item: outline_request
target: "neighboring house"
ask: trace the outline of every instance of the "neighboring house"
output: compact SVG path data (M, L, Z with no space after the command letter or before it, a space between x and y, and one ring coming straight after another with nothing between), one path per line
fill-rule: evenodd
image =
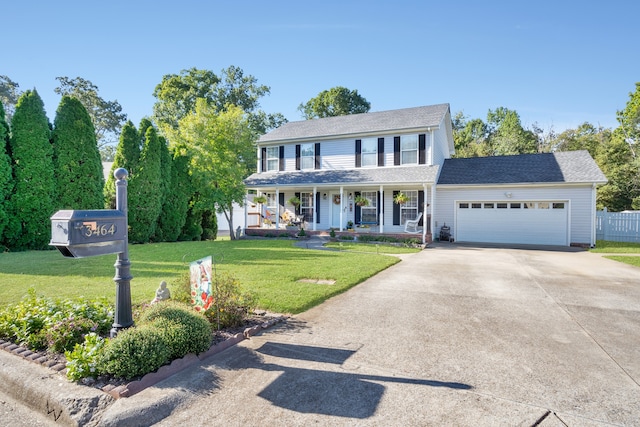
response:
M449 159L454 152L450 109L448 103L430 106L343 116L287 123L260 138L258 142L258 172L245 179L246 188L268 198L261 214L269 213L272 219L282 218L285 212L303 216L308 231L335 229L342 231L352 222L357 231L390 234L401 234L413 230L411 221L419 219L419 233L426 242L437 236L445 223L456 241L552 244L595 244L595 186L607 181L588 153L583 152L463 159ZM404 204L393 203L399 192L408 197ZM288 202L295 195L302 202L294 207ZM285 223L276 220L270 227L283 228ZM364 198L369 202L359 207L355 202Z

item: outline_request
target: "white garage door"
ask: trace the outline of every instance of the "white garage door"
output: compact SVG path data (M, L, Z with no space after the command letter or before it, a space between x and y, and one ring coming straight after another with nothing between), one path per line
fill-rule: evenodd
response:
M514 202L466 201L456 203L456 224L457 228L456 237L458 241L499 243L561 245L568 246L568 201L536 201Z

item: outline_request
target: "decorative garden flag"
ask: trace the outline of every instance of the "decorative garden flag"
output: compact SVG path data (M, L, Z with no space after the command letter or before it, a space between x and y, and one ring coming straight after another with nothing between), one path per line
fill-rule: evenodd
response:
M203 311L208 309L214 302L214 297L212 293L212 257L208 256L199 260L195 261L190 264L190 276L192 303L197 311Z

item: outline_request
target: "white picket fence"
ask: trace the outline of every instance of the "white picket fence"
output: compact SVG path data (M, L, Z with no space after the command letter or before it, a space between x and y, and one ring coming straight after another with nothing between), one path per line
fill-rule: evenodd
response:
M596 240L602 240L628 242L640 242L640 212L609 212L605 209L596 213Z

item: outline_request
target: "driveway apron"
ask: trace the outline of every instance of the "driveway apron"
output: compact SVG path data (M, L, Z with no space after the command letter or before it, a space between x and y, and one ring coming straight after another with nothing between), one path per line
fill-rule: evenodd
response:
M640 270L585 252L480 248L444 245L404 257L403 261L341 295L309 311L291 318L285 325L257 335L181 374L126 400L133 404L138 399L151 399L170 388L180 387L189 394L159 425L258 425L266 423L274 425L543 425L640 425Z

